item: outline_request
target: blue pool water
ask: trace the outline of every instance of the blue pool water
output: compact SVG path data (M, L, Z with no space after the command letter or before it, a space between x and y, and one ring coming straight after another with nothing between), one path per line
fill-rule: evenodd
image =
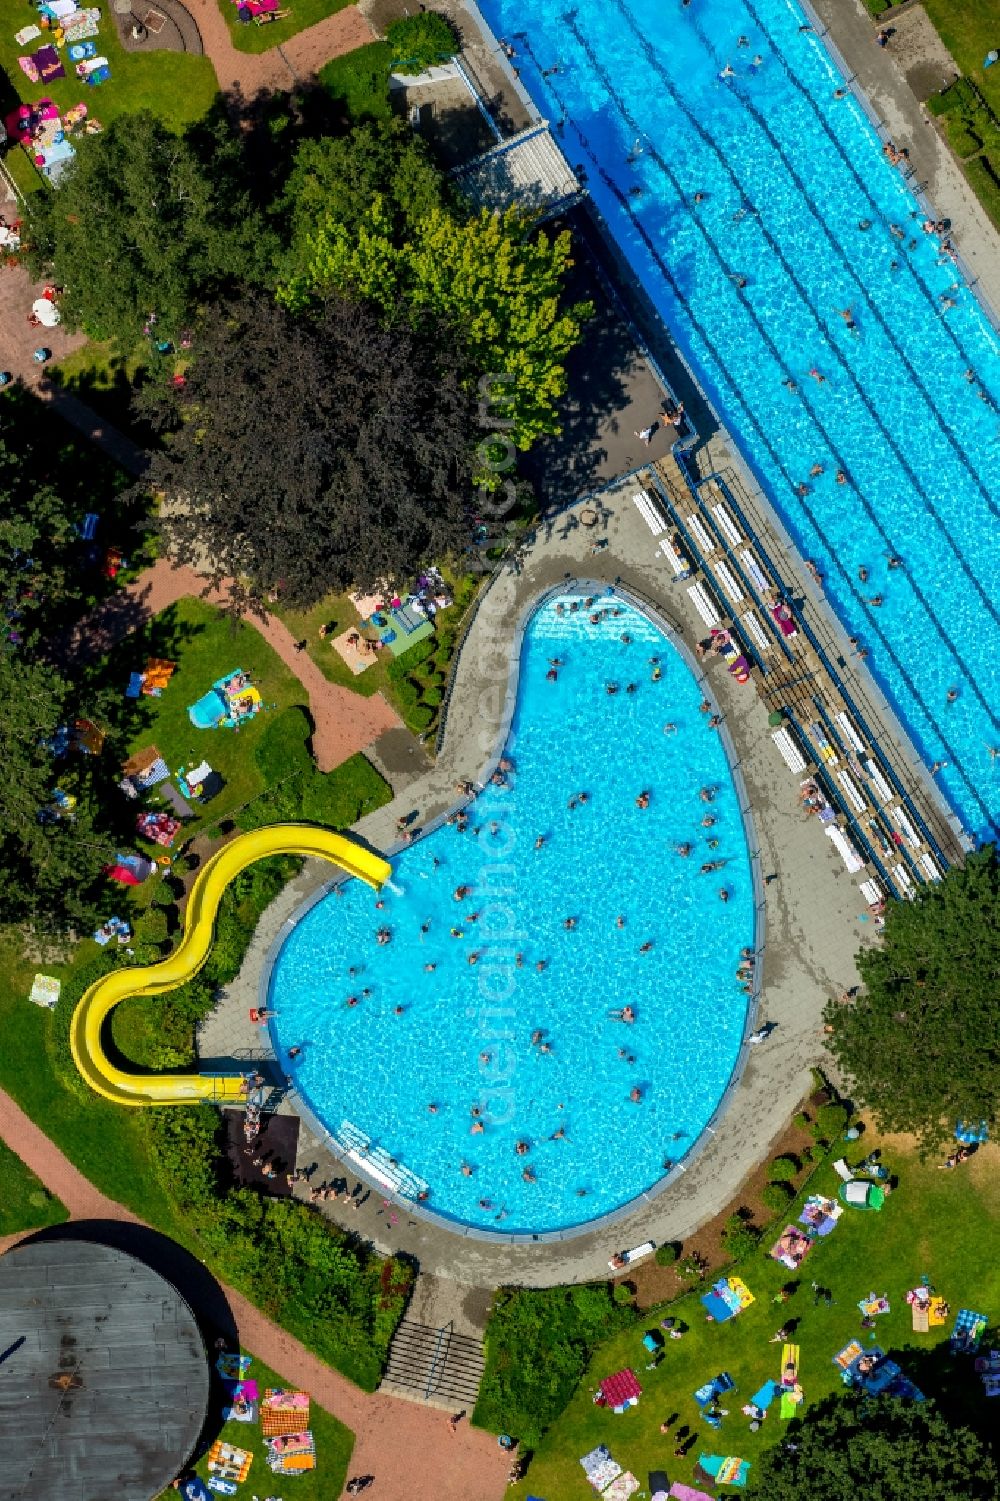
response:
M447 824L400 855L381 910L372 891L356 882L325 898L294 928L277 957L270 990L279 1050L302 1044L295 1081L310 1107L335 1134L345 1120L429 1186L428 1208L487 1230L541 1233L591 1220L627 1202L663 1176L663 1157L682 1158L715 1110L738 1057L747 1004L735 976L741 946L754 943L751 874L739 811L721 744L699 709L700 692L685 663L650 621L618 600L600 602L623 612L592 626L585 611L558 613L554 601L539 607L525 633L516 713L506 752L515 766L508 788L489 787L473 804L467 833ZM633 1025L611 1019L608 1011L628 1005L636 1011ZM481 1109L485 1132L472 1135L473 1105ZM725 858L721 872L701 874L701 863ZM556 683L545 679L552 658L563 659ZM539 1029L552 1050L544 1054L530 1039ZM717 790L710 806L699 799L702 786ZM452 894L461 884L474 889L461 903ZM634 806L644 789L652 793L648 809ZM588 801L572 810L567 802L583 790ZM382 925L393 935L383 947L375 939ZM653 682L653 656L661 662L662 680ZM528 1164L537 1181L522 1181Z
M869 662L928 761L948 761L940 782L971 833L995 829L1000 774L987 749L999 745L997 670L998 592L1000 588L1000 360L995 336L970 291L921 226L923 215L854 98L832 98L842 80L794 0L572 0L482 0L487 20L516 50L515 64L541 112L555 125L570 163L584 166L592 199L807 557L815 559L842 620L869 648ZM858 327L853 334L837 312L848 307ZM793 488L807 480L812 491L800 499ZM892 554L903 559L903 569L886 568Z

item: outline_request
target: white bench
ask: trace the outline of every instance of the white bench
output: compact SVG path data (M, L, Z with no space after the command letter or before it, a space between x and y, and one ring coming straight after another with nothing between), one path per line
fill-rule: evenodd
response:
M740 618L747 630L748 634L760 651L764 653L770 650L773 644L772 639L753 610L748 610Z
M743 540L742 535L725 504L720 503L712 507L712 512L715 517L720 530L723 535L730 544L735 547L741 544Z
M835 824L828 824L824 831L840 854L849 872L854 873L864 868L865 862L858 852L853 844L839 826Z
M733 604L738 606L744 602L745 596L743 587L726 562L720 560L714 564L714 571L724 591Z
M770 589L771 585L769 580L752 552L749 548L744 548L740 554L741 560L748 575L759 592L763 593Z
M849 744L857 751L864 751L865 743L861 738L849 715L846 711L842 711L835 717Z
M889 803L895 795L891 787L874 758L870 758L864 763L864 768L869 778L882 800L884 805Z
M711 628L719 624L721 618L704 585L699 582L688 588L687 592L704 623Z
M849 771L841 768L836 774L848 800L856 812L865 812L866 803Z
M659 537L666 530L666 526L649 496L643 491L636 491L631 498L648 526L654 537Z
M715 541L702 521L696 514L690 514L687 519L688 525L698 544L703 556L708 557L717 549Z
M902 890L907 897L912 897L915 891L915 885L907 869L902 863L898 863L893 868L893 872Z
M782 727L773 731L771 737L783 759L791 772L798 775L806 769L807 763L787 728Z
M936 882L941 880L941 873L932 855L928 852L922 855L919 862L921 867L929 879Z
M678 555L674 548L673 538L665 538L658 543L659 550L668 561L676 577L680 576L691 571L691 564L683 554Z

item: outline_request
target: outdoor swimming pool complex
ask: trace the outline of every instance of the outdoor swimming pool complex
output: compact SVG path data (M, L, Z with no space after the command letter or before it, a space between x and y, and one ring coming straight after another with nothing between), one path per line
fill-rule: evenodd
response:
M490 786L470 805L467 831L447 824L400 854L381 910L373 893L356 881L323 898L292 930L276 958L269 995L279 1015L272 1026L280 1057L299 1044L294 1080L306 1103L341 1142L370 1142L373 1162L396 1159L412 1196L426 1184L427 1209L486 1231L544 1233L578 1225L624 1205L664 1177L664 1157L680 1160L695 1142L726 1090L740 1051L748 1001L735 975L741 948L755 942L751 874L739 809L720 739L699 710L700 688L682 659L649 619L617 599L603 597L598 608L620 610L594 626L583 608L559 614L552 600L536 611L524 637L516 711L506 753L514 764L506 787ZM631 1026L609 1015L628 1005L635 1009ZM702 863L725 860L722 870L701 874ZM634 805L643 790L651 793L647 809ZM548 680L551 659L564 662Z
M934 236L922 232L923 214L855 99L832 97L843 81L797 4L776 0L581 0L563 7L546 0L482 0L487 20L515 50L514 65L573 165L582 164L593 201L805 555L815 561L843 624L869 649L869 663L928 763L948 761L939 780L970 833L983 834L996 827L1000 770L987 751L999 745L997 639L1000 580L1000 360L995 332ZM850 308L856 333L839 314Z

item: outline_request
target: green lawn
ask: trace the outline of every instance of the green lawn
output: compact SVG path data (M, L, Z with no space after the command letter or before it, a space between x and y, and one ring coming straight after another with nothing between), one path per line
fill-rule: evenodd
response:
M310 1407L309 1427L316 1445L317 1469L310 1473L291 1477L287 1484L298 1501L330 1501L342 1493L354 1444L354 1436L348 1428L313 1402ZM273 1476L266 1464L266 1444L261 1435L259 1423L231 1422L221 1424L216 1436L229 1443L251 1451L254 1457L246 1484L240 1488L241 1495L262 1495L280 1492L288 1477ZM267 1387L289 1386L294 1380L294 1372L279 1375L254 1357L247 1379L256 1380L261 1397ZM210 1477L205 1460L201 1459L194 1466L204 1481ZM171 1489L164 1493L164 1501L176 1495Z
M1000 62L989 69L982 68L983 60L989 51L1000 46L1000 29L996 7L978 0L924 0L924 7L963 75L972 79L996 114L1000 117Z
M69 1053L68 1036L74 981L84 961L70 956L64 963L32 962L23 957L20 936L8 929L0 932L0 1084L98 1188L195 1250L157 1179L138 1111L122 1110L89 1091L77 1074ZM31 1004L27 998L35 971L51 974L63 980L64 995L53 1012Z
M1000 1151L988 1147L961 1170L944 1173L888 1141L882 1155L901 1183L878 1215L846 1209L833 1234L819 1241L795 1275L765 1256L781 1225L739 1270L757 1301L736 1319L721 1325L707 1323L696 1293L670 1306L669 1312L689 1327L681 1341L667 1341L661 1364L649 1371L641 1337L647 1328L656 1328L664 1310L647 1313L637 1325L601 1347L568 1409L538 1445L528 1476L511 1494L544 1496L547 1501L579 1501L589 1492L578 1459L602 1441L645 1487L649 1468L664 1468L671 1481L693 1482L693 1466L700 1452L739 1456L750 1461L780 1440L785 1427L774 1404L757 1434L740 1409L768 1378L778 1380L782 1345L769 1342L782 1324L796 1323L791 1339L800 1346L800 1378L805 1394L804 1419L810 1404L842 1388L831 1357L852 1338L867 1339L856 1302L871 1291L889 1294L892 1313L878 1318L873 1333L881 1347L893 1353L907 1374L948 1412L989 1436L995 1417L967 1358L953 1362L946 1347L950 1324L925 1336L914 1335L905 1294L925 1273L955 1311L969 1306L1000 1322L1000 1264L992 1253L1000 1225ZM632 1366L645 1391L639 1406L620 1416L593 1405L593 1392L602 1378L625 1366ZM723 1370L733 1375L737 1388L722 1401L729 1411L718 1431L702 1422L692 1392ZM659 1423L673 1414L699 1436L686 1460L673 1457L676 1438L660 1436ZM837 1180L831 1167L823 1166L810 1188L835 1196ZM833 1292L834 1305L813 1307L812 1281ZM782 1285L797 1287L784 1306L771 1301Z
M130 670L141 671L150 655L175 661L178 667L160 698L121 699L115 727L123 757L155 743L171 770L207 759L224 780L225 787L196 818L185 823L185 839L206 824L215 825L263 791L264 779L253 754L274 713L291 705L307 706L307 692L254 627L243 623L235 624L216 608L199 599L186 598L158 614L145 627L126 638L97 669L102 681L119 680L124 691ZM266 708L240 729L195 729L186 710L223 674L239 667L250 674Z
M49 379L81 399L100 416L144 447L155 446L157 439L148 426L137 424L132 415L131 404L136 382L145 375L144 352L141 346L127 359L116 354L108 344L91 341L48 366Z
M208 57L164 51L126 53L119 40L109 5L104 7L98 36L94 40L101 56L109 58L111 79L94 89L76 78L64 47L60 54L68 76L45 83L32 84L18 65L18 55L30 53L45 45L45 34L21 49L14 40L14 30L32 20L32 12L21 9L17 26L10 11L0 32L0 108L5 115L21 101L30 103L47 96L63 111L83 101L88 105L89 114L106 125L116 115L147 109L177 131L206 114L219 89L214 69ZM45 185L21 149L9 151L7 162L18 162L15 169L19 187Z
M237 18L237 7L233 0L217 0L229 26L234 45L242 51L260 53L281 44L296 34L346 7L353 0L286 0L282 0L281 9L290 12L284 19L261 26L252 23L243 25Z
M0 1140L0 1182L3 1186L0 1192L0 1237L24 1230L33 1230L60 1223L67 1219L67 1211L63 1205L4 1143Z
M347 117L353 122L369 119L388 119L391 115L388 84L389 69L394 55L393 47L386 41L374 41L340 57L333 59L320 70L319 76L321 84L332 97L344 105Z

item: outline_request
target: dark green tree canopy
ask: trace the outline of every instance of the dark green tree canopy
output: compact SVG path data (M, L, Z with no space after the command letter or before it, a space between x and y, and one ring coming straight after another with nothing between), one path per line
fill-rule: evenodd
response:
M0 782L0 908L6 921L30 921L47 930L59 930L92 917L94 890L116 846L107 833L95 827L97 804L84 785L88 774L78 758L57 760L50 749L55 730L73 719L72 691L67 679L53 669L18 654L0 653L0 764L5 770ZM41 821L39 813L55 809L53 794L58 786L79 799L71 817Z
M459 378L450 332L434 322L417 331L404 322L387 326L370 306L335 297L315 306L312 318L297 318L263 297L209 310L200 326L186 383L181 389L154 392L145 409L169 437L164 451L151 454L150 479L164 497L164 525L176 555L219 578L235 578L243 604L278 588L289 601L312 603L331 589L407 580L417 566L466 545L470 529L466 513L474 413Z
M284 271L289 279L302 269L306 243L322 218L328 214L355 234L366 219L376 198L383 199L398 236L444 203L446 194L444 180L429 158L423 142L398 119L389 122L361 124L345 136L306 140L296 150L293 167L275 211L284 223L289 250Z
M831 1050L861 1104L872 1109L881 1130L914 1133L928 1152L953 1133L956 1119L996 1121L1000 1099L1000 1029L997 1025L997 1005L1000 994L1000 868L995 847L990 846L968 857L964 868L950 870L939 884L922 887L912 902L892 901L887 908L882 943L858 954L857 963L865 988L852 1006L830 1005L826 1012Z
M127 354L139 343L150 313L156 315L155 329L168 339L177 337L200 299L240 285L258 284L272 276L274 247L259 214L255 212L243 185L239 140L220 128L207 153L173 134L150 113L117 116L100 135L81 139L75 159L56 192L40 194L33 205L25 259L32 273L50 278L65 289L61 305L64 320L96 338L112 340Z
M793 1420L782 1443L766 1451L751 1469L747 1495L761 1501L926 1501L994 1501L998 1494L998 1475L989 1452L974 1431L947 1421L930 1402L917 1405L889 1397L876 1398L848 1395L830 1398L810 1409L804 1421Z

